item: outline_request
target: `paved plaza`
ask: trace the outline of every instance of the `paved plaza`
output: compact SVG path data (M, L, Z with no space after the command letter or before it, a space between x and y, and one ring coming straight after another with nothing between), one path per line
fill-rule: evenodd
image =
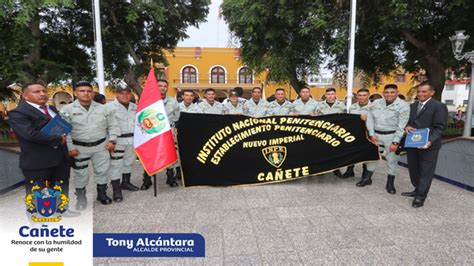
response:
M474 193L435 179L424 207L417 209L411 208L411 198L401 197L400 192L412 190L406 168L400 167L400 175L396 180L397 195L385 193L386 169L382 164L374 175L374 184L364 188L354 186L358 178L340 179L330 174L283 183L259 186L231 187L170 188L164 184L164 174L158 175L158 197L153 197L153 189L143 192L124 192L124 201L105 207L94 201L94 233L118 232L123 233L201 233L206 241L206 258L94 258L95 265L237 265L279 264L284 265L346 264L350 265L383 264L410 265L421 264L430 265L449 264L474 265ZM141 185L140 168L137 163L132 180L134 184ZM356 174L360 175L361 167L356 166Z
M314 265L318 264L377 265L383 264L402 265L439 265L443 264L474 265L474 193L435 179L424 207L417 209L411 208L411 198L401 197L400 192L411 190L407 169L400 166L400 176L396 180L397 195L391 195L385 192L385 168L382 164L374 175L374 184L364 188L355 187L356 178L340 179L330 174L277 184L258 186L230 187L170 188L164 184L164 175L158 175L158 197L153 197L153 189L135 192L124 191L124 202L103 206L95 200L95 184L88 185L88 199L94 203L94 233L201 233L206 242L206 258L94 258L94 265L261 265ZM21 200L15 200L23 197L24 188L20 187L1 196L2 209L14 201L14 208L25 208ZM141 186L141 168L138 163L134 166L133 183ZM75 198L71 190L71 206L75 206ZM360 175L361 168L357 165L355 174Z

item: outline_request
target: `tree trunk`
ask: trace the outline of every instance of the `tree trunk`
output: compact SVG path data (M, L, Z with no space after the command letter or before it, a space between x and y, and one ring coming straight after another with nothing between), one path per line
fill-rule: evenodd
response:
M142 92L143 89L138 80L133 70L131 68L125 76L125 81L127 84L129 86L140 96Z
M31 47L28 55L25 61L26 64L31 70L26 72L27 73L31 81L35 81L40 75L35 68L35 66L39 61L41 56L40 49L40 44L41 46L40 39L41 35L39 14L35 14L29 23L29 27L32 39L30 41Z
M435 89L435 94L433 97L438 100L441 100L441 96L445 85L445 74L446 68L441 60L441 55L439 51L445 47L448 43L447 39L433 46L416 38L415 35L410 32L405 30L402 33L408 41L417 48L423 54L426 61L426 71L428 80Z
M446 68L438 57L433 56L434 55L429 55L429 54L425 56L426 62L426 72L428 79L428 80L434 88L435 90L435 94L433 97L438 100L441 100L442 91L443 91L445 84L445 74Z

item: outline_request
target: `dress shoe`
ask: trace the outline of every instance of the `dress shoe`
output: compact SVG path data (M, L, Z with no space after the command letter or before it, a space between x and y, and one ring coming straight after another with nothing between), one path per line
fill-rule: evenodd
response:
M395 194L396 192L396 190L394 186L394 182L395 176L393 175L388 175L387 177L387 181L386 188L387 192L391 194Z
M423 206L424 204L424 200L416 198L413 200L412 207L414 208L418 208Z
M342 175L339 169L334 171L333 170L333 174L340 178L342 177Z
M415 197L416 195L416 190L409 192L402 192L401 195L407 197Z

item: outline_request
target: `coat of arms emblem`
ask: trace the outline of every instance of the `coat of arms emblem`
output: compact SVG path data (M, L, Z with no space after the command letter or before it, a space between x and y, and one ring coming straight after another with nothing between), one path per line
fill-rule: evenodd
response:
M60 182L56 182L52 187L49 181L45 181L44 186L45 187L41 187L39 183L31 181L33 184L30 194L26 195L24 200L27 207L27 211L32 214L32 220L36 222L57 222L61 220L61 216L51 217L55 214L59 214L63 213L67 210L66 207L69 202L69 198L64 194L62 192ZM39 216L33 215L35 214Z

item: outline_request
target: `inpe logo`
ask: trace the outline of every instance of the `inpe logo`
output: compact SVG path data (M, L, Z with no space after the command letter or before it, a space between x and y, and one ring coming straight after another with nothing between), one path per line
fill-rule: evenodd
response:
M267 162L273 166L277 168L278 168L282 165L286 158L287 152L287 151L286 147L282 146L271 146L262 149L262 153Z

